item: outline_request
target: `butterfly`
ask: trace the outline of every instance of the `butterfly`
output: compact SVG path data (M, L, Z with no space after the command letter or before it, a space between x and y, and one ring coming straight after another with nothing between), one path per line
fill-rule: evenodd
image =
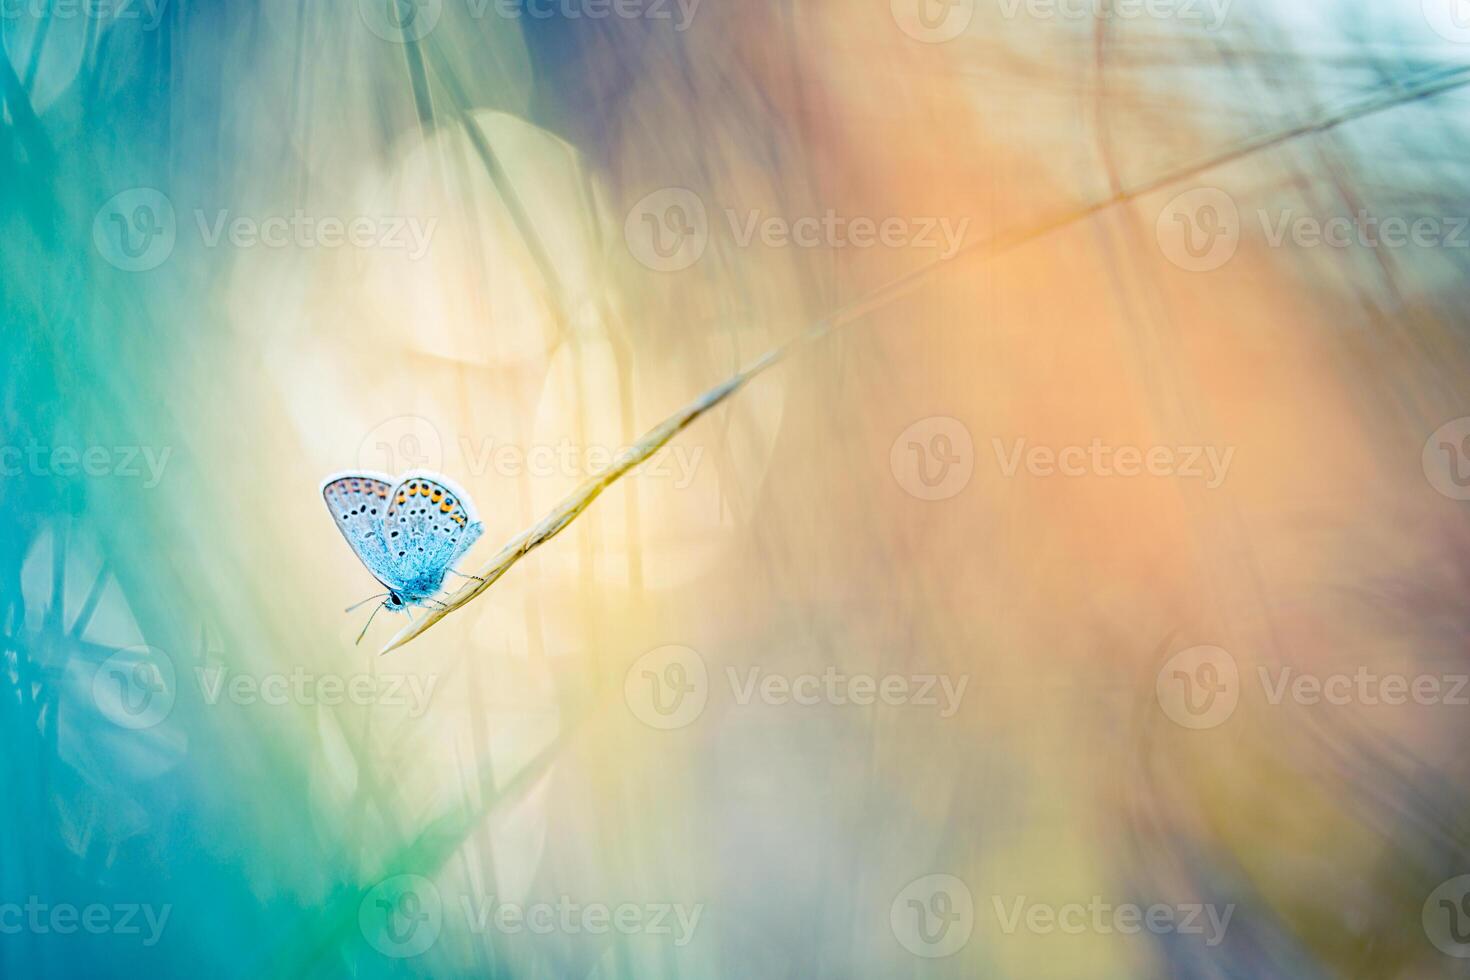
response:
M367 471L338 473L327 477L321 484L322 496L341 533L364 566L388 591L349 608L348 612L381 597L384 603L373 611L358 638L359 644L379 609L407 613L412 621L411 605L442 605L434 596L440 591L445 576L484 532L468 494L442 475L416 469L395 480L385 474Z

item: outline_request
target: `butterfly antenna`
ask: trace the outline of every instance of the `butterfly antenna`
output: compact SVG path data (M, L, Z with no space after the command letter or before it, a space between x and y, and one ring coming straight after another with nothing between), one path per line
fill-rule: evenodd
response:
M353 612L364 605L377 599L385 598L389 593L385 593L374 595L348 607L345 611L347 614Z
M377 612L383 608L382 606L378 606L373 610L364 626L355 643L360 644L377 613Z

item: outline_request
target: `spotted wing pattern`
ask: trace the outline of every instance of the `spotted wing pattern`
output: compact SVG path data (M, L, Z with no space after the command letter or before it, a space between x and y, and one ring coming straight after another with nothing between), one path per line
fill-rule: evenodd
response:
M438 474L415 471L404 476L388 495L382 534L387 550L388 566L410 596L426 595L438 590L448 568L472 545L482 531L471 502L462 490Z
M321 489L325 501L339 529L355 553L374 577L390 588L398 588L393 564L389 560L389 550L384 537L384 519L392 500L392 481L386 475L367 472L334 474L323 482Z

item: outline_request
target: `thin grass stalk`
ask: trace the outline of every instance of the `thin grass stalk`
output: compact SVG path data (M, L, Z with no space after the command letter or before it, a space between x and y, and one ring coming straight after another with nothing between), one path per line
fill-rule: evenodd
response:
M1216 155L1079 208L1072 209L1021 230L967 243L949 256L921 266L854 301L790 341L767 352L754 363L706 393L654 428L603 471L588 479L543 520L510 541L477 575L449 596L444 603L404 628L379 652L385 655L405 645L486 591L527 554L554 538L589 507L606 488L647 460L686 427L797 349L906 295L965 258L993 256L1111 208L1228 163L1234 162L1306 135L1329 131L1342 124L1410 103L1438 96L1470 85L1470 67L1433 70L1392 93L1355 100L1339 110L1244 143Z

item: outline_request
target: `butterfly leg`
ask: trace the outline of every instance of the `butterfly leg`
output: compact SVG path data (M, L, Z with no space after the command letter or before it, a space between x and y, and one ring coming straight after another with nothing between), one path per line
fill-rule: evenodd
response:
M483 585L486 584L486 579L476 575L461 573L454 569L447 569L448 572L464 579L470 579L478 582Z

